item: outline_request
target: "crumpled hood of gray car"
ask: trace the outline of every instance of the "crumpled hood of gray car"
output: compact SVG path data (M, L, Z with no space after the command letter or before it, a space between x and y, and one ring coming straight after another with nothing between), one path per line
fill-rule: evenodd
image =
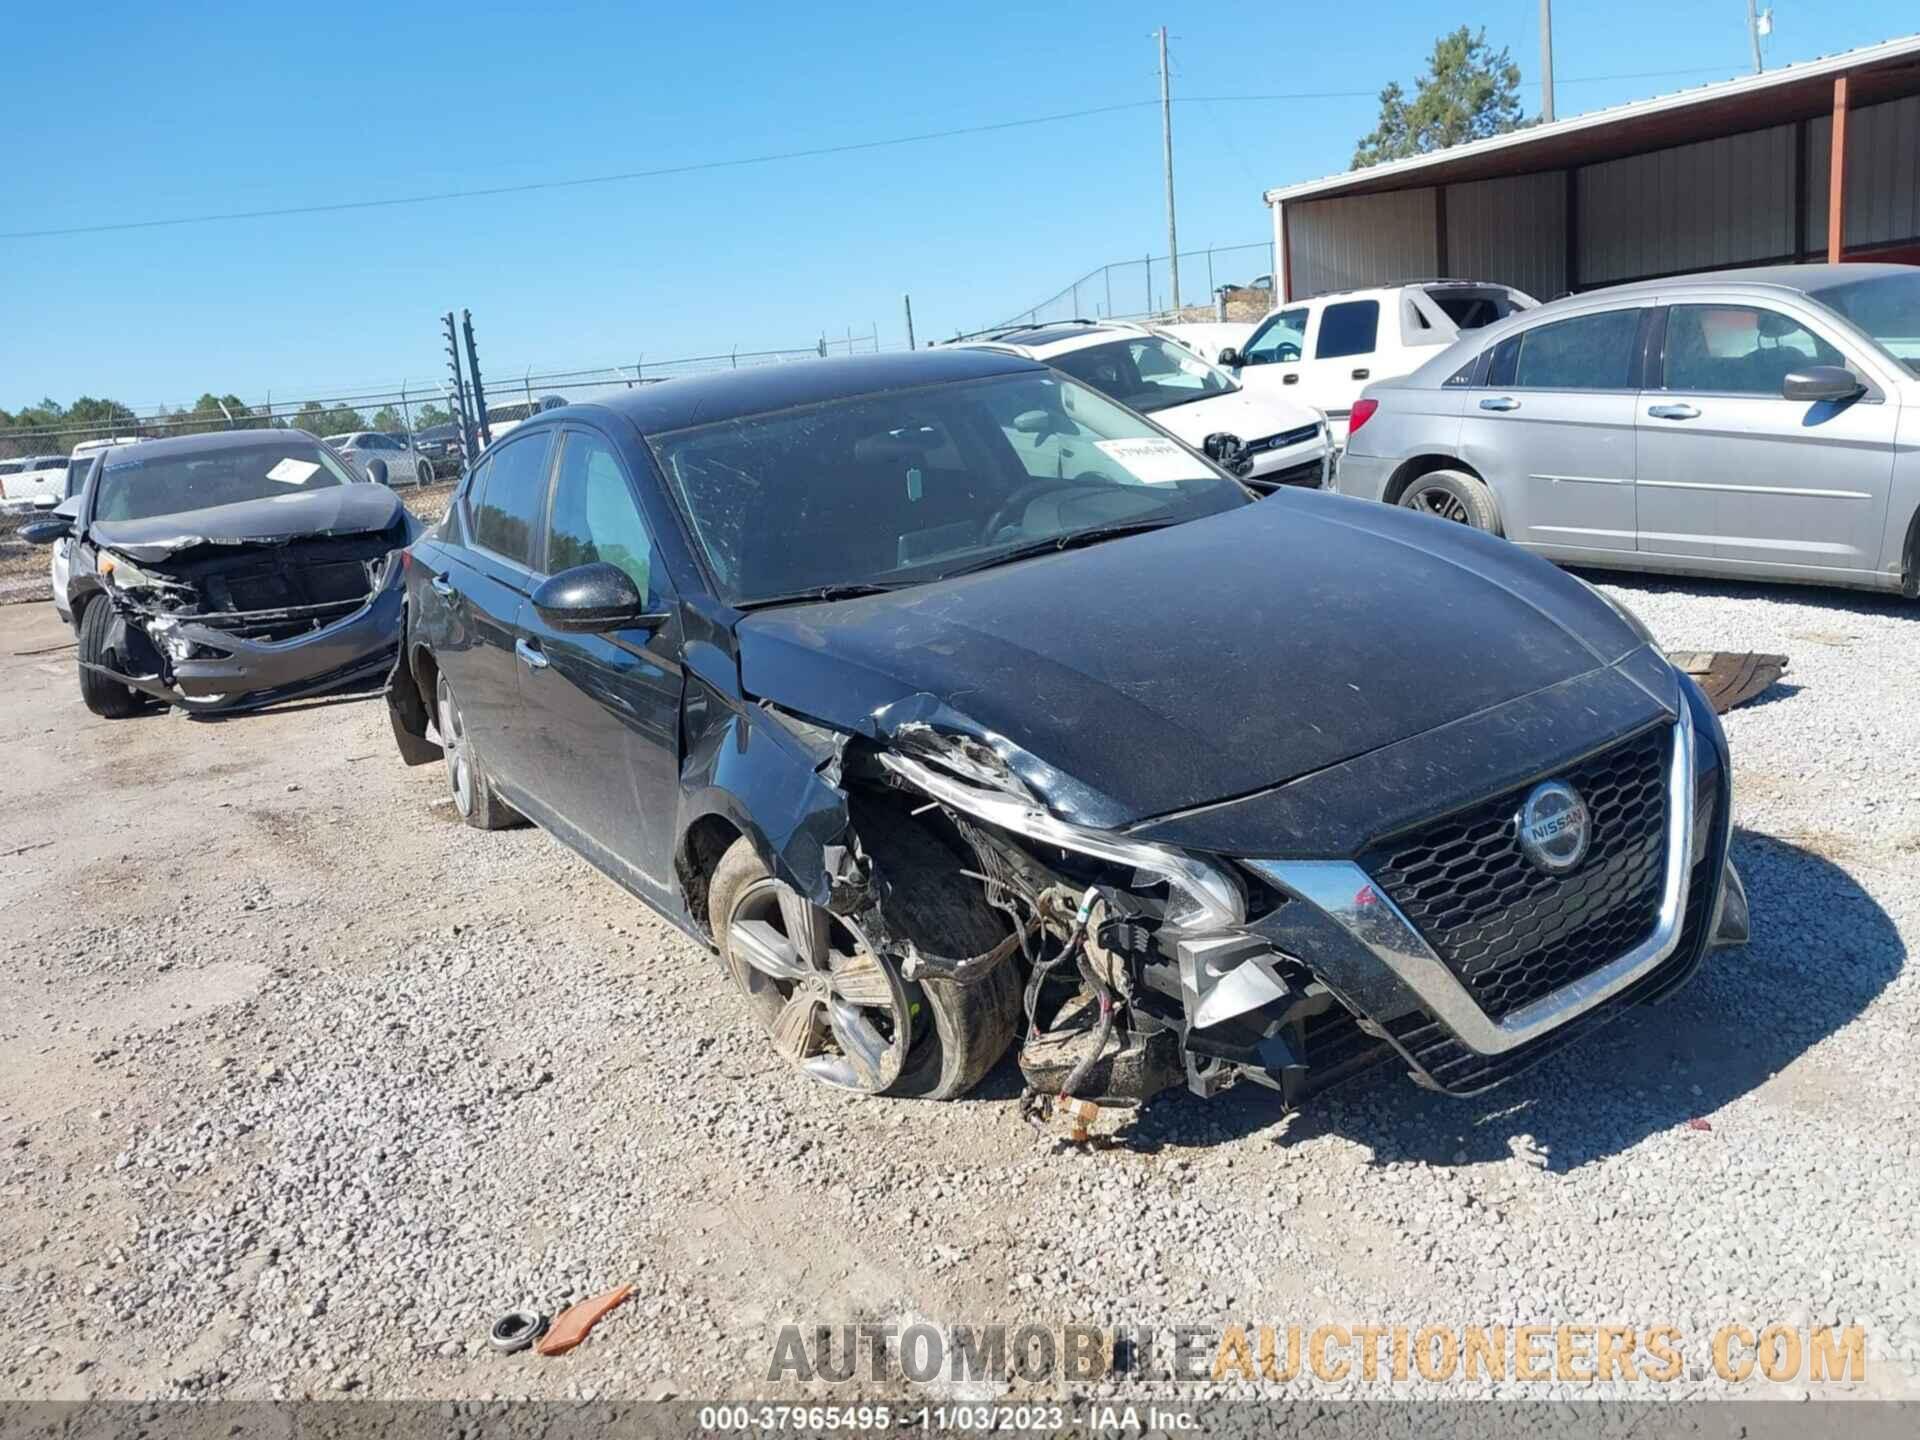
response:
M88 535L97 544L140 563L160 563L179 553L203 547L280 544L290 541L382 532L394 526L405 508L396 493L384 486L358 482L138 520L93 522Z

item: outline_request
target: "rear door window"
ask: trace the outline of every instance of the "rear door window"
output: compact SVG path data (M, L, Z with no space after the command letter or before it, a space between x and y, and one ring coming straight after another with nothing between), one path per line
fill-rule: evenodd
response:
M551 436L548 431L507 442L490 458L484 483L473 509L475 544L529 570L534 567L534 543L538 534L545 497Z
M1376 347L1380 306L1377 300L1331 303L1323 311L1315 347L1315 359L1338 358L1372 353Z
M1633 388L1634 362L1640 323L1639 309L1627 309L1580 316L1530 329L1519 335L1517 367L1511 385L1524 388L1568 390L1619 390ZM1496 351L1495 370L1500 368L1501 355ZM1503 383L1490 377L1490 384Z

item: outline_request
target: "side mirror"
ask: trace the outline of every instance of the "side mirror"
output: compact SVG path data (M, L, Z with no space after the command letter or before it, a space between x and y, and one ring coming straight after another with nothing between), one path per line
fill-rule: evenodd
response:
M386 462L376 457L369 460L366 465L367 478L371 483L384 486L388 484L389 474Z
M32 545L49 545L70 535L73 523L70 517L62 515L54 515L33 520L19 527L16 533L21 539Z
M1844 367L1820 365L1796 370L1785 375L1782 385L1782 395L1788 400L1815 403L1850 401L1866 389L1860 379Z
M1219 353L1216 363L1223 368L1233 369L1239 368L1245 364L1245 358L1237 347L1229 346L1223 348Z
M44 492L35 493L31 500L32 507L37 510L51 510L61 502L61 497L50 492Z
M541 619L555 630L588 634L623 628L659 626L669 618L664 612L647 612L645 597L628 573L603 561L570 568L546 580L533 593L530 600Z

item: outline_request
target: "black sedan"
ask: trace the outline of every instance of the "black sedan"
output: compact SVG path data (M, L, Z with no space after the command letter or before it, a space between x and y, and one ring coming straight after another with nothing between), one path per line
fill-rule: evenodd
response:
M377 682L394 664L402 609L399 557L420 528L385 483L362 483L315 437L297 430L260 429L146 441L102 451L76 494L19 532L30 542L55 545L56 606L76 629L81 696L94 714L123 719L155 699L195 713L229 713L368 681ZM384 463L369 466L376 482L386 480Z
M680 381L534 416L477 460L440 524L410 547L404 652L390 688L397 740L411 764L442 757L459 813L482 829L533 819L707 945L783 1058L821 1081L862 1091L947 1097L966 1091L1020 1035L1022 1067L1035 1094L1133 1102L1179 1082L1203 1093L1245 1077L1298 1098L1381 1059L1458 1094L1492 1085L1582 1030L1685 981L1711 944L1745 938L1745 900L1727 860L1730 762L1716 717L1635 620L1582 583L1490 536L1313 492L1263 499L1150 422L1056 372L1006 355L941 351L803 364Z

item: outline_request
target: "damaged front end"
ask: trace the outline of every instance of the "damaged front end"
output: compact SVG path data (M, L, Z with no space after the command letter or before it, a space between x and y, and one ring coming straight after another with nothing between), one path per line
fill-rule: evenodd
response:
M1242 1078L1277 1090L1289 1105L1396 1056L1422 1085L1467 1095L1500 1083L1594 1026L1682 985L1712 946L1744 942L1749 927L1744 891L1727 857L1730 801L1724 741L1698 692L1682 685L1675 709L1554 766L1586 789L1596 824L1594 861L1571 875L1502 871L1482 884L1467 871L1508 865L1515 801L1539 781L1443 812L1348 860L1229 858L1142 836L1147 825L1104 827L1063 819L1061 813L1098 814L1099 804L1026 752L923 697L876 712L871 733L844 739L832 778L846 790L853 843L830 854L831 908L853 919L909 980L975 984L1006 964L1026 972L1019 1061L1032 1097L1134 1104L1178 1083L1205 1097ZM964 886L1001 919L993 943L959 953L913 911L929 894ZM932 858L900 866L902 827L939 834ZM1463 843L1452 832L1476 825L1486 836ZM1448 846L1472 849L1464 871Z
M1359 1034L1351 1016L1309 970L1248 930L1273 898L1236 868L1110 830L1063 820L1037 798L1036 783L1074 803L1072 783L1002 739L969 730L963 719L922 698L878 712L873 736L839 737L824 777L846 796L848 843L828 847L819 903L855 925L910 983L975 986L1007 965L1024 974L1018 1059L1032 1098L1135 1105L1181 1082L1206 1095L1240 1074L1273 1086L1295 1103L1308 1093L1301 1049L1310 1034L1321 1058L1314 1080L1328 1084L1391 1052L1387 1043ZM1326 1037L1345 1028L1345 1054L1332 1058Z
M397 649L404 602L403 551L418 527L397 502L390 523L379 529L346 534L280 536L262 540L186 541L155 556L152 545L131 554L102 541L99 554L100 592L92 602L113 609L100 652L82 666L178 708L202 714L245 710L376 680L391 668Z

